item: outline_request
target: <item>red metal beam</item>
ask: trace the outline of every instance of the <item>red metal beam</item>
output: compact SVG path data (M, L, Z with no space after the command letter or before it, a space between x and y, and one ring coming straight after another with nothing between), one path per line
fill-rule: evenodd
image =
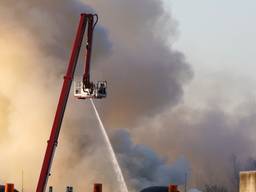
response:
M85 84L85 86L89 86L90 84L90 64L91 60L92 46L93 37L94 23L94 16L96 16L92 14L88 14L88 23L87 40L87 45L86 47L87 51L86 53L85 68L83 80Z
M56 112L49 140L47 146L41 170L40 175L37 186L36 192L44 192L47 184L47 182L49 175L54 154L55 148L57 147L58 139L64 114L69 94L77 62L82 43L85 30L87 21L87 14L81 14L80 19L79 25L77 30L76 37L74 41L70 59L66 74L64 78L64 80Z

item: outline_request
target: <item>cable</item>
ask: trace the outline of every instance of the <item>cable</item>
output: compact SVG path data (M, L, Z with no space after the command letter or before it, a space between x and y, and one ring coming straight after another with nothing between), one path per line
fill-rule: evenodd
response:
M96 14L92 15L96 17L96 20L93 26L93 31L95 27L98 22L98 15Z

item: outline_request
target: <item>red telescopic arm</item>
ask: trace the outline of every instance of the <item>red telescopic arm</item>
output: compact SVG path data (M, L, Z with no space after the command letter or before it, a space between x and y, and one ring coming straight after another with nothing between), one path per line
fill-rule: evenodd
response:
M93 37L93 32L95 24L94 21L94 16L96 16L98 15L88 14L88 21L87 38L86 54L85 65L85 69L83 79L83 83L84 81L85 86L90 85L90 71L91 55L92 51Z
M66 75L65 75L63 84L55 116L50 136L50 140L49 138L46 151L44 158L43 164L41 170L40 175L37 186L36 192L44 192L46 187L50 171L55 149L57 145L62 122L67 102L69 95L72 82L79 54L81 47L86 26L87 18L87 14L81 14L80 19L79 25L77 31L76 37L73 46L69 63Z

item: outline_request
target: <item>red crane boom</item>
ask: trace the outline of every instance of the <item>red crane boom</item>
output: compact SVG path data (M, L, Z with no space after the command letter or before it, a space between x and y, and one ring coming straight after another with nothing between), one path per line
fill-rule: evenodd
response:
M64 80L59 99L56 112L47 146L42 166L37 186L36 192L44 192L46 187L48 178L50 174L51 165L54 155L54 153L58 143L58 139L61 127L64 114L70 91L74 74L78 59L83 40L83 38L86 28L88 22L87 39L87 43L86 47L87 51L86 57L85 72L82 83L83 90L79 91L83 91L89 88L90 89L90 93L86 95L75 93L75 97L76 96L83 99L88 98L102 98L106 97L106 84L103 80L104 85L101 86L101 89L97 86L90 82L90 72L89 72L91 56L92 45L93 31L95 26L94 19L95 15L98 19L97 15L83 13L80 16L80 21L77 30L76 36L74 41L70 59L66 74L64 77ZM100 95L96 93L100 92L104 92L105 90L105 94Z
M93 34L93 30L95 26L98 21L98 17L96 14L96 23L94 23L94 17L92 14L89 18L88 16L88 26L87 41L86 50L87 48L86 61L85 66L83 79L84 85L86 85L90 86L91 82L90 81L90 68L91 56L92 48Z

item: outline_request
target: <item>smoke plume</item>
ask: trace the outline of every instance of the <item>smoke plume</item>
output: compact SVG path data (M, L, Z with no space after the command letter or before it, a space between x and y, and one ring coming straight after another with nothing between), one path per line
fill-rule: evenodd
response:
M163 159L162 159L151 149L144 145L140 144L135 144L132 140L129 133L123 129L115 132L116 133L112 136L112 140L115 145L115 150L120 160L121 164L125 169L127 178L131 189L137 189L136 192L146 187L157 185L162 185L166 186L171 183L173 184L182 185L185 183L186 177L189 171L189 166L187 161L183 158L177 160L177 161L170 165Z
M132 126L140 118L146 116L153 116L167 107L176 105L182 97L183 90L181 86L193 76L189 66L186 62L184 55L177 51L172 50L168 43L168 36L174 36L175 32L176 23L171 16L164 12L162 2L154 0L147 0L139 1L133 0L131 1L85 1L90 5L96 9L100 16L102 24L107 27L113 47L113 51L111 57L97 65L97 69L102 70L102 76L109 81L109 97L108 101L103 103L102 109L106 117L105 121L109 127Z
M254 115L255 111L250 109L244 104L237 108L235 113L228 113L220 109L213 106L211 108L203 110L196 110L184 106L180 106L172 111L166 111L153 119L145 119L141 124L141 126L134 130L133 134L135 141L139 141L143 139L144 143L151 147L151 148L167 157L171 162L173 154L180 155L185 154L191 164L191 171L190 175L193 175L190 182L194 186L199 186L204 183L218 183L221 185L230 187L232 189L234 181L231 179L236 176L233 175L234 167L232 156L235 155L240 159L244 159L255 156L254 147L254 135L253 133L255 121Z
M97 12L100 20L95 30L92 67L92 79L97 80L108 80L108 99L96 102L107 128L114 132L112 139L131 191L149 185L169 184L169 182L184 183L184 173L189 172L191 185L199 186L212 181L230 185L229 176L233 170L229 159L232 154L238 154L243 158L255 155L253 148L255 139L253 134L255 110L255 103L243 103L231 113L226 112L225 107L208 103L206 108L202 109L195 106L185 106L183 94L184 86L192 79L193 73L183 54L173 49L171 43L176 37L177 23L172 16L164 11L162 1L154 0L118 0L90 0L86 1L70 0L40 1L24 0L16 1L0 1L0 116L0 163L1 180L17 183L20 189L21 170L24 170L25 190L34 190L37 181L59 94L78 20L81 12ZM64 191L64 185L74 185L77 189L90 191L94 182L104 182L104 191L115 191L116 183L98 127L91 106L86 102L78 101L70 97L56 154L49 183ZM83 59L80 58L77 76L81 75ZM129 135L126 131L113 131L122 127L128 128ZM218 92L210 97L219 98ZM192 90L196 93L200 95L200 90ZM82 51L82 58L86 55Z
M99 12L100 22L95 31L95 38L93 64L93 78L106 79L109 83L109 98L102 106L104 118L110 128L120 125L128 126L133 124L140 118L146 115L153 115L160 111L169 104L174 105L179 101L182 94L182 86L191 76L190 70L182 54L169 48L166 40L167 35L173 33L174 27L171 17L165 14L161 4L157 1L144 1L139 4L145 6L143 10L138 9L138 2L134 1L110 2L106 4L102 1L89 1L85 3L77 1L50 1L38 2L27 0L17 1L2 1L0 5L0 17L1 23L0 32L1 94L0 92L1 120L1 177L5 181L20 183L21 172L24 168L25 178L25 189L34 190L39 172L57 101L62 78L65 70L80 12ZM98 164L99 169L92 169L91 165L98 160L103 149L98 149L101 145L100 138L96 133L97 125L87 104L83 105L71 98L71 103L68 107L58 150L53 167L53 176L49 182L55 184L60 182L62 186L72 181L76 187L78 183L85 183L81 187L88 188L95 178L109 182L110 190L112 182L108 179L112 172L104 167L109 163L103 161ZM71 177L75 175L80 178ZM101 174L103 169L105 174ZM78 171L82 172L79 176Z
M41 165L54 114L60 88L66 66L68 62L69 53L79 17L81 12L93 11L90 7L86 6L78 1L70 1L46 1L42 2L28 1L1 1L0 6L0 19L1 23L0 30L0 64L1 68L0 83L0 113L1 117L0 124L0 146L1 154L0 158L1 164L0 166L1 178L4 182L11 182L15 183L17 188L21 188L21 173L24 169L24 183L25 189L30 191L35 190L35 186L38 178ZM110 43L107 38L107 32L99 25L95 33L95 50L98 54L98 59L109 53L111 49ZM75 158L79 151L72 153L70 145L65 143L76 143L61 135L62 145L66 147L59 161L63 166L67 164L71 158ZM71 114L64 124L64 130L66 126L70 128L75 127L74 119L83 119L83 115L87 116L87 113L76 112ZM74 129L71 131L79 135L79 137L89 137L86 131L81 133ZM79 110L86 111L83 105ZM81 122L78 127L84 126ZM80 145L86 142L79 142ZM60 182L63 188L64 183ZM100 48L98 45L100 39Z

